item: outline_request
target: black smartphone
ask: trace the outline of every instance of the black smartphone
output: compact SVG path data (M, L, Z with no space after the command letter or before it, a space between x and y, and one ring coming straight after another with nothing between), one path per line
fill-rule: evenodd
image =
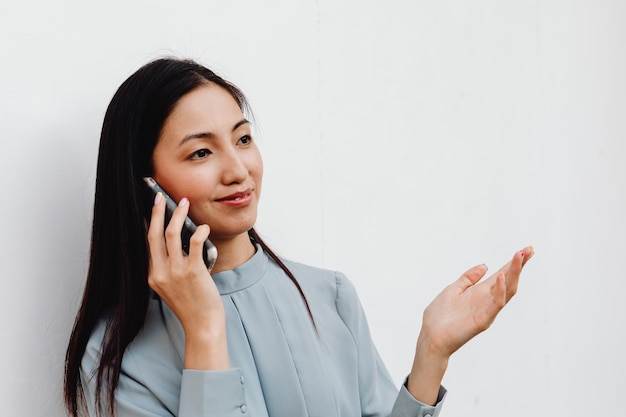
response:
M174 210L177 206L173 199L166 193L152 177L143 177L144 181L152 192L152 201L157 193L161 193L166 202L165 221L165 228L168 225ZM186 217L181 232L182 248L188 255L191 235L194 233L197 227L189 217ZM217 259L217 249L208 238L204 243L203 258L208 270L211 271Z

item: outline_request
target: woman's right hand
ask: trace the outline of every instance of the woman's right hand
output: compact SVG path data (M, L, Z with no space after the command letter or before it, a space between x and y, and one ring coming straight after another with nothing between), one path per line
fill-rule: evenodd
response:
M152 218L148 231L148 240L150 252L150 261L148 279L148 284L168 305L180 321L185 333L185 369L212 370L227 369L229 365L226 336L224 307L218 290L206 267L202 255L204 241L209 237L209 225L200 225L190 239L189 252L188 256L182 251L181 230L189 209L189 201L184 197L174 212L166 229L164 231L165 200L159 192L155 198L152 210Z

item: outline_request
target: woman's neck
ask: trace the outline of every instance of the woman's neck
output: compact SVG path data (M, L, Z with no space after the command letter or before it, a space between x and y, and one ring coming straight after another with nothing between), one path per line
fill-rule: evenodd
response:
M220 240L214 240L210 238L217 249L218 254L216 262L211 272L213 274L224 271L234 269L249 260L255 254L256 250L247 233L244 233L233 238Z

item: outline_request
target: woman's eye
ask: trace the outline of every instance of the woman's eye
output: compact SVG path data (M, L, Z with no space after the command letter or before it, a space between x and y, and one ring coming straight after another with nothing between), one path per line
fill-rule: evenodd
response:
M252 141L252 137L249 135L245 135L241 137L238 142L243 145L246 145L251 143Z
M211 151L207 149L202 149L198 150L191 155L190 159L201 159L205 158L212 153L211 152Z

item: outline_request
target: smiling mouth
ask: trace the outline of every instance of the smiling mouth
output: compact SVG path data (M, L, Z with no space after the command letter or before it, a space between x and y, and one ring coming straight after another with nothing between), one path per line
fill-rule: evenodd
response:
M247 191L239 192L235 193L217 200L217 201L221 202L226 201L238 201L246 198L250 196L251 192L251 190L245 190Z

